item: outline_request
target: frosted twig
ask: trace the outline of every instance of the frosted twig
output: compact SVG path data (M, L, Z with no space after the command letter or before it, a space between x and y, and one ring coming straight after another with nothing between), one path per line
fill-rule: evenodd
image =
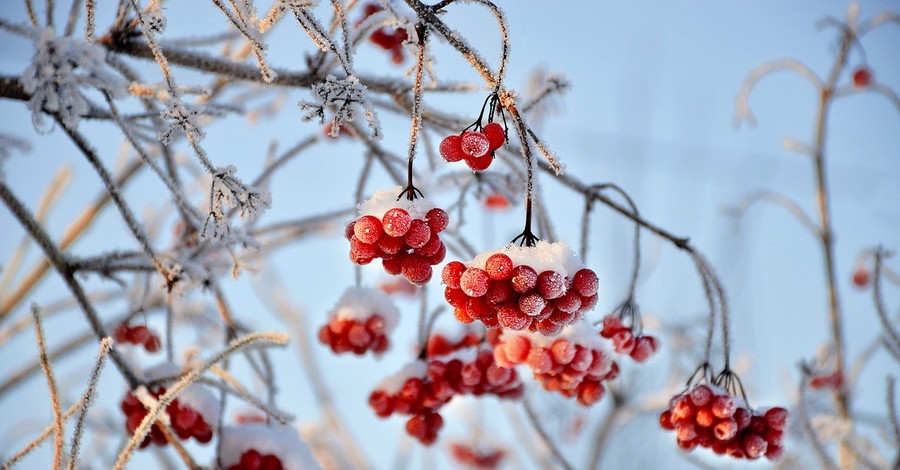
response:
M32 0L24 0L25 5L28 16L32 26L37 28L39 23L38 22L36 13L33 5Z
M704 351L704 364L710 364L712 344L715 330L716 314L716 305L712 285L705 261L699 254L693 254L692 258L694 262L702 283L707 301L709 310L709 317L707 325L707 333Z
M262 77L265 82L271 83L276 74L269 66L266 60L264 51L266 47L251 30L252 25L247 24L246 19L242 19L239 11L237 17L223 4L221 0L212 0L215 5L223 12L232 24L248 42L257 60Z
M556 176L560 175L564 172L565 166L559 162L555 154L547 148L530 127L527 130L529 135L532 139L538 149L545 158L550 167L554 171Z
M40 363L48 385L55 425L55 448L53 462L53 469L57 469L61 466L64 442L64 432L62 414L57 387L53 372L47 352L39 308L36 304L32 304L31 310L34 320L34 327L37 345L39 350Z
M203 467L196 464L190 454L185 448L180 440L172 431L169 425L162 422L156 422L159 428L168 443L172 445L176 453L185 465L188 468L192 470L203 470Z
M73 0L71 5L70 10L67 16L67 20L66 25L64 31L64 37L70 37L74 33L75 25L77 22L80 15L80 11L82 4L84 0Z
M871 92L882 95L890 101L900 112L900 97L890 88L879 83L872 83L864 87L845 86L838 89L833 93L834 98L837 98L863 92Z
M900 418L898 415L895 394L895 379L892 375L887 377L886 397L888 412L888 419L891 425L891 430L897 451L897 455L895 457L893 467L895 470L900 464Z
M797 404L798 417L804 431L812 445L822 467L831 470L837 470L838 468L835 464L825 448L815 429L813 428L808 416L807 406L806 389L808 388L809 378L805 372L801 372L803 375L800 382L798 392L798 406Z
M95 11L94 0L86 0L85 3L86 16L85 35L85 42L89 43L94 41L95 23Z
M417 24L416 28L418 39L418 49L415 70L413 92L413 103L411 119L411 128L408 149L408 159L410 167L410 178L411 174L412 162L415 157L416 147L418 140L418 136L421 126L422 89L423 87L423 73L425 66L425 60L427 41L427 29L421 24ZM410 180L408 189L412 192L412 181Z
M226 384L230 387L235 394L265 413L269 417L283 425L287 425L296 418L284 412L274 409L250 393L234 376L224 369L218 366L214 366L211 370L212 373L220 378Z
M353 76L353 70L348 58L349 56L349 50L342 53L333 40L328 35L324 28L318 22L314 16L310 13L306 7L292 3L290 7L298 22L318 48L323 51L331 51L338 59L344 72L349 76Z
M633 297L636 286L640 268L641 260L640 238L641 226L636 223L632 242L633 244L633 265L628 290L629 298ZM594 187L600 192L608 188L621 195L625 200L635 217L640 217L637 206L634 201L625 190L613 183L598 184Z
M21 450L15 454L0 466L0 470L7 470L11 468L20 460L29 454L33 450L39 446L44 440L56 431L57 427L55 422L49 425L35 438L31 441ZM67 420L82 407L82 402L77 402L70 407L62 416L63 421Z
M112 345L112 338L106 337L101 340L98 355L89 377L88 385L79 402L82 406L73 431L73 437L67 470L75 470L77 464L81 438L83 434L86 415L95 399L95 393L97 384L104 365L106 356Z
M884 303L881 290L882 279L883 259L892 255L879 247L874 254L873 283L873 298L876 312L884 330L885 336L885 340L891 342L895 349L900 349L900 335L894 327L887 314L887 310Z
M786 210L799 222L815 237L819 237L820 229L816 223L812 220L798 204L786 196L772 191L763 190L754 193L748 196L737 206L726 208L726 212L738 221L740 221L749 208L755 203L759 201L766 201L782 207Z
M552 441L534 411L528 399L522 398L522 404L528 418L534 429L540 437L543 443L550 449L560 466L566 470L573 470L574 468L568 462L562 452Z
M352 68L352 63L351 44L349 34L349 29L348 24L343 6L341 4L340 0L330 0L335 11L335 15L341 26L342 34L342 38L344 46L344 59L348 66Z
M748 102L749 96L758 81L764 77L779 70L792 70L805 78L813 84L818 91L824 89L825 85L819 77L810 69L805 65L794 59L781 59L764 64L753 70L748 76L741 88L736 99L736 107L737 113L735 119L735 125L739 125L742 120L747 120L750 125L755 125L755 118L750 110Z
M185 374L181 380L169 387L165 393L161 395L156 403L148 410L146 415L123 450L119 455L113 468L115 470L122 470L125 466L136 448L149 433L152 426L168 406L184 388L194 382L204 373L219 362L236 352L248 347L283 346L288 342L289 337L283 333L262 332L253 333L231 341L225 349L216 354L200 366Z

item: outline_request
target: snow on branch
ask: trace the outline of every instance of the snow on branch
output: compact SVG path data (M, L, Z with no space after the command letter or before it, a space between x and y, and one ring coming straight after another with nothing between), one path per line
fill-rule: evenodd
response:
M333 110L334 114L331 120L331 126L333 137L337 136L341 126L346 123L353 122L361 110L371 130L373 139L380 139L382 135L379 120L366 96L367 87L361 83L355 76L349 76L344 79L339 79L329 74L324 82L312 86L312 92L315 102L300 101L299 105L304 113L302 117L305 122L317 118L322 125L326 121L326 109Z

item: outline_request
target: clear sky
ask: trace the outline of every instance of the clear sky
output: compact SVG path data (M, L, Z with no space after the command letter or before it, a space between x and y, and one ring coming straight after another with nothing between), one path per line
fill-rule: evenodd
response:
M810 215L816 213L811 159L783 148L784 138L812 141L816 96L812 85L791 72L779 72L761 81L749 100L759 124L734 126L736 96L750 70L768 61L792 56L823 77L829 72L837 46L836 29L816 27L822 17L845 18L845 2L759 0L752 2L500 0L509 24L512 49L506 85L522 91L535 68L562 75L573 85L552 116L539 126L541 136L568 166L568 172L587 182L614 182L629 192L645 217L673 233L686 236L711 260L726 286L733 316L734 354L747 362L744 381L756 405L793 403L798 361L812 358L828 336L821 252L810 234L779 206L761 204L751 209L738 227L722 210L762 188L786 194ZM900 249L900 109L874 93L859 93L838 100L831 110L826 145L836 239L836 259L851 362L871 343L879 330L869 291L856 290L849 281L860 251L879 245ZM7 160L2 169L13 189L33 208L59 165L70 164L74 173L64 196L48 217L49 231L58 236L100 189L99 181L62 132L36 135L24 103L0 99L0 132L26 138L34 148ZM343 414L376 468L390 468L402 426L401 420L378 421L364 402L372 385L410 359L416 302L397 301L406 314L393 350L380 361L332 356L317 343L313 346ZM260 223L296 218L352 205L362 149L356 142L320 145L290 164L272 183L273 206ZM279 250L266 267L280 273L297 307L305 312L311 328L316 328L353 277L342 237L318 237ZM279 117L253 122L235 115L209 126L204 145L216 165L236 164L239 176L249 181L261 170L270 141L277 140L283 150L318 128L302 121L296 104L309 93L289 90ZM648 233L643 239L644 261L636 299L646 314L669 325L701 322L705 301L688 257ZM601 207L595 212L588 263L603 280L597 318L621 301L629 279L631 225ZM654 427L652 415L617 430L604 461L606 468L690 464L675 458L675 437ZM867 62L878 82L900 91L900 23L871 32L849 58L853 66ZM42 428L50 417L44 381L37 375L0 399L0 414L19 431ZM274 354L279 378L279 405L306 421L319 415L306 380L291 349ZM168 2L168 38L223 31L226 19L208 2ZM239 318L258 329L284 329L254 294L254 285L271 281L264 271L223 283ZM499 49L495 23L480 8L465 4L452 7L444 20L461 31L491 61ZM859 411L884 415L884 373L900 374L900 368L881 351L864 370L854 391ZM501 215L470 212L470 234L487 250L503 244L521 229L522 207ZM541 175L558 237L574 245L578 242L581 201ZM134 248L115 212L108 209L90 232L71 249L85 256L113 248ZM300 69L308 38L287 21L271 36L270 63L290 69ZM0 75L20 75L31 55L30 43L0 31ZM24 333L0 348L0 380L36 356L32 336ZM630 368L642 395L661 391L670 368L663 334L663 353L647 366ZM138 211L166 208L162 186L147 173L125 192ZM109 123L81 123L107 164L113 167L123 146ZM435 46L438 78L477 82L477 76L446 46ZM58 379L70 387L69 400L80 392L92 347L59 364ZM399 76L405 68L390 67L383 52L363 45L355 66L362 74ZM484 98L479 94L428 97L428 104L461 115L474 115ZM0 264L7 264L23 233L9 212L0 209ZM384 114L385 146L402 156L408 139L408 119ZM100 392L112 426L122 426L116 405L123 387L109 367ZM518 446L496 401L488 400L480 409L503 445ZM62 344L68 331L84 329L82 317L70 311L47 323L50 344ZM29 300L47 304L67 294L59 280L44 282ZM0 456L28 441L7 425L0 425ZM442 436L463 436L463 407L451 409ZM563 449L576 462L582 463L593 429ZM900 4L884 0L859 2L862 19ZM0 16L17 22L25 19L22 3L8 0ZM207 84L201 75L176 69L180 84ZM159 225L158 246L169 246L171 223ZM366 269L363 280L373 285L386 277L377 269ZM587 416L596 423L609 406L601 402ZM420 468L429 458L416 449L410 468ZM149 81L161 78L151 63L140 68ZM888 306L900 305L897 288L885 292ZM390 184L379 174L366 190L373 191ZM110 289L114 284L91 277L89 287ZM152 468L152 459L141 456L132 468ZM48 462L47 445L30 462ZM24 267L38 260L38 249L32 247ZM117 303L104 315L118 315L127 304ZM110 13L98 16L98 29L108 24ZM648 441L655 450L634 455ZM543 406L562 406L559 401L538 401ZM69 2L59 2L60 19ZM96 2L102 11L111 2Z

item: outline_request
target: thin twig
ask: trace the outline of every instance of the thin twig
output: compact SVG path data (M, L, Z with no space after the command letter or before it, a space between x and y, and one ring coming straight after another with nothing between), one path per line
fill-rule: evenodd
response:
M0 466L0 470L7 470L11 468L20 460L26 456L37 447L52 434L56 431L57 427L55 422L49 425L35 438L31 441L22 449L1 465ZM70 407L62 416L62 420L66 421L82 407L83 403L81 402L77 402Z
M555 457L559 465L566 470L572 470L574 469L557 446L552 441L546 431L541 424L528 399L523 399L522 404L528 418L534 429L541 438L543 442L551 451Z
M39 308L35 303L31 308L34 319L34 327L37 345L39 349L39 355L41 367L47 380L55 425L55 446L53 462L53 469L59 469L61 465L63 452L64 440L64 432L61 407L56 382L47 352Z
M92 369L89 378L88 385L79 402L82 404L73 433L73 437L67 470L75 470L77 465L80 443L84 430L85 421L87 413L94 401L96 396L95 392L105 361L106 356L112 345L112 340L108 337L101 340L98 356Z

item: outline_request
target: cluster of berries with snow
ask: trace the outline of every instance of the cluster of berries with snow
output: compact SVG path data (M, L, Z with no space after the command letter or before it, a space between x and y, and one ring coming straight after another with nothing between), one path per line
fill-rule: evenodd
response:
M329 316L328 322L318 330L318 339L322 343L329 346L334 353L339 354L351 352L357 355L363 355L368 351L378 354L385 352L390 345L389 336L399 322L399 311L388 296L382 291L369 288L350 287L346 290Z
M438 411L456 395L472 395L479 396L488 394L507 399L515 399L522 396L524 387L515 370L497 365L490 347L465 345L460 348L443 355L413 362L398 373L385 379L370 395L369 404L378 417L387 418L393 414L410 416L406 424L406 432L427 446L434 443L443 424L443 418Z
M215 424L214 414L203 415L199 410L192 407L182 399L174 399L165 409L170 419L171 428L179 439L186 440L192 437L201 443L209 443L213 436L212 430ZM133 434L145 417L148 411L134 393L129 390L121 403L121 409L126 416L125 426L129 434ZM154 423L149 433L140 444L140 448L146 448L151 442L159 447L167 445L167 439L158 424ZM167 391L164 387L149 393L156 399ZM203 390L206 394L210 393L203 388L198 388L194 390ZM216 400L210 394L209 399Z
M594 271L584 268L577 256L564 244L540 241L534 247L510 245L498 251L484 253L467 263L453 261L444 266L441 279L445 285L445 298L454 309L454 316L462 323L470 323L477 320L489 328L499 326L507 329L536 331L549 336L556 335L567 325L575 322L585 312L593 308L597 301L598 279Z
M462 442L453 442L448 447L448 452L456 464L464 468L476 470L490 470L498 468L506 455L503 449L495 448L485 448Z
M612 357L608 341L599 336L595 330L585 321L580 321L563 329L558 336L552 338L539 334L522 332L504 331L500 334L494 349L494 358L498 365L509 367L519 364L525 364L532 370L535 379L542 385L545 390L557 392L567 398L576 398L580 405L589 406L600 400L606 392L602 382L614 380L619 375L619 366Z
M117 326L114 331L114 337L115 341L122 344L127 343L143 346L146 351L150 353L157 353L161 348L161 341L159 336L145 325L136 325L132 326L122 323Z
M502 126L496 122L492 122L482 127L477 124L475 130L464 131L460 134L453 134L444 138L439 147L439 154L448 162L456 162L463 160L472 171L484 171L490 166L494 158L494 152L502 146L505 141L505 132Z
M698 446L711 449L716 453L738 459L747 459L754 460L764 456L770 460L775 460L782 456L784 435L788 413L786 409L778 407L755 411L749 408L742 399L735 397L724 389L713 385L698 384L683 393L672 398L668 409L661 414L659 419L662 429L675 430L678 444L682 449L689 451Z
M302 470L320 468L307 445L303 442L295 429L285 426L270 426L262 423L234 426L227 426L222 429L222 444L219 459L225 470Z
M403 45L409 36L405 28L393 28L386 26L376 30L369 36L369 40L380 48L390 52L392 62L399 65L405 61L405 57ZM356 25L359 26L370 16L383 10L381 6L375 3L367 3L363 8L363 15L361 19L357 21Z
M401 188L379 191L358 207L359 218L347 225L345 234L350 242L350 258L355 264L364 265L379 257L386 272L392 275L402 274L411 284L422 286L432 278L434 265L441 263L446 255L446 248L438 235L448 226L449 218L446 212L424 198L409 200L401 197Z
M616 352L623 355L628 355L635 361L641 363L646 362L658 349L658 341L654 336L644 334L632 324L630 327L625 325L622 319L617 314L613 313L605 317L602 324L602 329L600 334L611 341Z

